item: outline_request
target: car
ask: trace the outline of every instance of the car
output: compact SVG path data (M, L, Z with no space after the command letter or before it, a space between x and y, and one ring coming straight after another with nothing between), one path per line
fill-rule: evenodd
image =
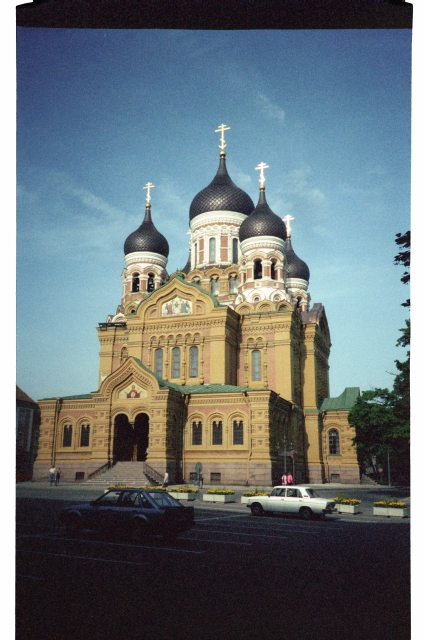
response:
M336 512L335 502L320 497L313 487L301 486L275 486L268 496L263 496L251 497L247 502L247 507L250 508L252 515L257 516L261 516L267 514L292 514L297 515L306 520L315 519L326 516L325 514Z
M67 535L74 536L85 530L127 535L137 542L149 534L158 534L169 540L175 539L179 533L189 530L194 524L194 507L184 506L165 491L158 489L148 489L122 488L109 490L93 501L66 507L60 513L59 517L60 521L66 528Z

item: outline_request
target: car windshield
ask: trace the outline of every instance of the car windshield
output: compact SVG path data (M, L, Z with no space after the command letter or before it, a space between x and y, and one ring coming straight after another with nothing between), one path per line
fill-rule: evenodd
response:
M149 495L155 502L158 506L163 507L179 507L181 506L179 502L171 496L165 491L150 491Z
M118 501L121 496L122 491L116 490L118 491L112 490L114 491L109 491L98 498L93 504L98 505L96 506L109 505L114 505L118 503Z
M313 489L306 489L306 493L312 498L318 498L320 497L318 493Z

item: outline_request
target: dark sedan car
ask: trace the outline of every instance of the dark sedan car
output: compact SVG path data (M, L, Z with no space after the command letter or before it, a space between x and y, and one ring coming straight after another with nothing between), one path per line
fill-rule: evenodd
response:
M94 530L108 533L128 535L135 541L139 541L147 534L158 534L169 540L175 539L179 533L190 529L194 523L194 507L183 506L165 491L150 489L113 489L105 493L96 500L91 502L71 506L62 510L59 517L61 522L65 525L68 535L74 535L84 530Z

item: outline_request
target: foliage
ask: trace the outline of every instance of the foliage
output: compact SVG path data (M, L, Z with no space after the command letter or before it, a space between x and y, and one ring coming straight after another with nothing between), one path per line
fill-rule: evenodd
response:
M268 496L269 494L269 492L264 492L252 491L250 492L245 492L241 495L243 495L243 497L247 497L264 496Z
M351 498L348 496L338 496L332 499L336 504L350 505L353 506L357 505L361 503L361 500L357 499Z
M403 249L395 256L394 263L395 265L402 264L406 269L403 274L401 280L404 284L408 284L410 280L410 275L409 271L410 265L410 256L411 236L411 232L407 231L405 234L397 233L395 242ZM409 307L410 305L410 298L406 302L402 303L402 306Z
M127 485L123 483L115 483L117 484L110 485L107 490L122 489L133 489L137 488L132 485ZM148 490L157 490L164 491L166 490L159 486L140 486L139 489Z
M197 493L198 491L199 490L189 487L178 487L174 488L174 487L169 491L172 493Z
M211 489L206 491L207 494L222 495L232 495L236 492L232 490L216 489Z
M378 501L375 501L374 504L375 507L386 508L399 508L397 509L405 508L407 507L406 503L403 502L398 500L393 500L389 498L383 498Z

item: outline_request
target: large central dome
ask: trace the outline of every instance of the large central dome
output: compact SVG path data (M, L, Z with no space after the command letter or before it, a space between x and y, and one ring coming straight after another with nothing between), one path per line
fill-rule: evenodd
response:
M229 175L226 167L225 152L220 153L220 164L216 175L210 184L196 195L193 200L190 207L189 214L190 220L203 213L214 211L228 211L237 212L248 215L254 210L254 203L248 194L234 184Z

